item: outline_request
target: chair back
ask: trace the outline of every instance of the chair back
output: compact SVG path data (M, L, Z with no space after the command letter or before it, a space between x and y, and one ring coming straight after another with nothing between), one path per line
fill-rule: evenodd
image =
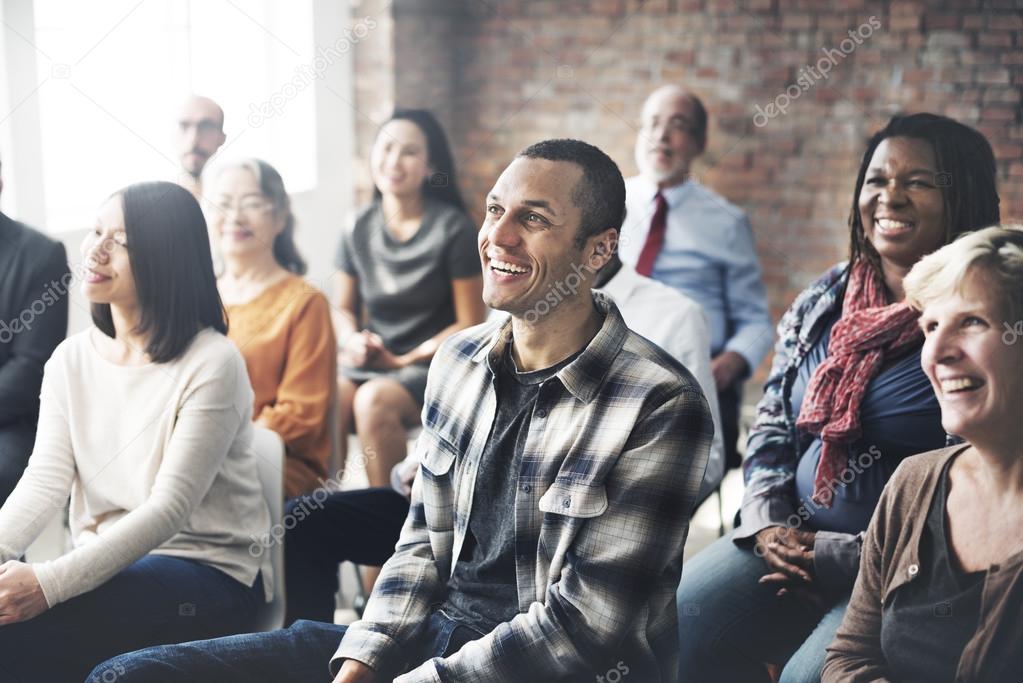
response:
M270 513L271 528L282 523L284 499L283 475L285 463L285 449L281 437L271 430L254 424L253 429L252 451L255 455L259 478ZM273 577L273 596L271 601L262 605L257 618L257 628L261 631L271 631L283 627L285 616L284 540L270 535L269 539L272 544L270 548Z

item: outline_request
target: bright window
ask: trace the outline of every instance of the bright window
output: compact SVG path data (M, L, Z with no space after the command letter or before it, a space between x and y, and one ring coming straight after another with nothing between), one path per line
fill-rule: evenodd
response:
M42 170L48 231L73 230L92 222L97 206L112 192L135 181L157 179L173 180L180 173L173 143L178 107L191 91L211 97L225 109L227 139L220 157L261 156L278 168L292 194L316 186L315 103L312 86L303 89L300 74L314 62L312 1L230 0L104 0L101 4L76 0L35 0L35 43L37 47Z

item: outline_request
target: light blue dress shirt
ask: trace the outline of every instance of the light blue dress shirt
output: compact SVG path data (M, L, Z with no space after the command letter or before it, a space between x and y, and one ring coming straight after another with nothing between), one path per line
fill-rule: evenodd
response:
M654 263L651 277L677 289L703 306L710 331L712 357L726 350L735 351L745 358L751 371L757 367L773 346L773 331L759 263L749 222L740 209L709 189L691 179L684 183L664 190L663 194L668 204L667 225L664 244ZM641 175L626 180L627 216L621 232L620 255L623 262L635 267L646 240L655 206L656 185Z

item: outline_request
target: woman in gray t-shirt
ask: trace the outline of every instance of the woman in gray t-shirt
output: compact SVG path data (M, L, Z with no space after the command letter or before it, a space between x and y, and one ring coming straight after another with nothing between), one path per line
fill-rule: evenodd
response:
M336 284L342 315L337 322L339 346L340 444L342 455L353 420L365 457L370 486L388 486L390 468L406 456L407 430L418 425L429 363L440 343L450 334L484 321L487 312L482 301L481 265L476 244L476 229L466 214L456 185L453 159L444 132L432 114L424 110L397 110L378 132L369 160L375 187L374 200L342 234L336 261Z

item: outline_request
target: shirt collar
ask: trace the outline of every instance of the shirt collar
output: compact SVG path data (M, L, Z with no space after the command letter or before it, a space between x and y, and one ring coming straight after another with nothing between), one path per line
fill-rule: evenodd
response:
M664 196L667 203L670 208L674 208L681 204L698 183L691 175L682 183L659 191L658 185L642 174L640 176L644 189L643 195L648 197L649 202L653 202L658 192Z
M614 301L619 303L627 301L635 290L642 283L642 277L636 272L634 268L623 262L617 273L598 290L602 291L611 297Z
M596 395L615 358L625 343L628 330L616 305L609 295L599 291L593 291L592 296L595 305L604 318L601 328L576 359L560 370L556 376L573 396L584 403L589 403ZM478 363L486 362L493 374L496 370L507 345L512 339L511 316L493 332L491 338L472 356L472 361Z

